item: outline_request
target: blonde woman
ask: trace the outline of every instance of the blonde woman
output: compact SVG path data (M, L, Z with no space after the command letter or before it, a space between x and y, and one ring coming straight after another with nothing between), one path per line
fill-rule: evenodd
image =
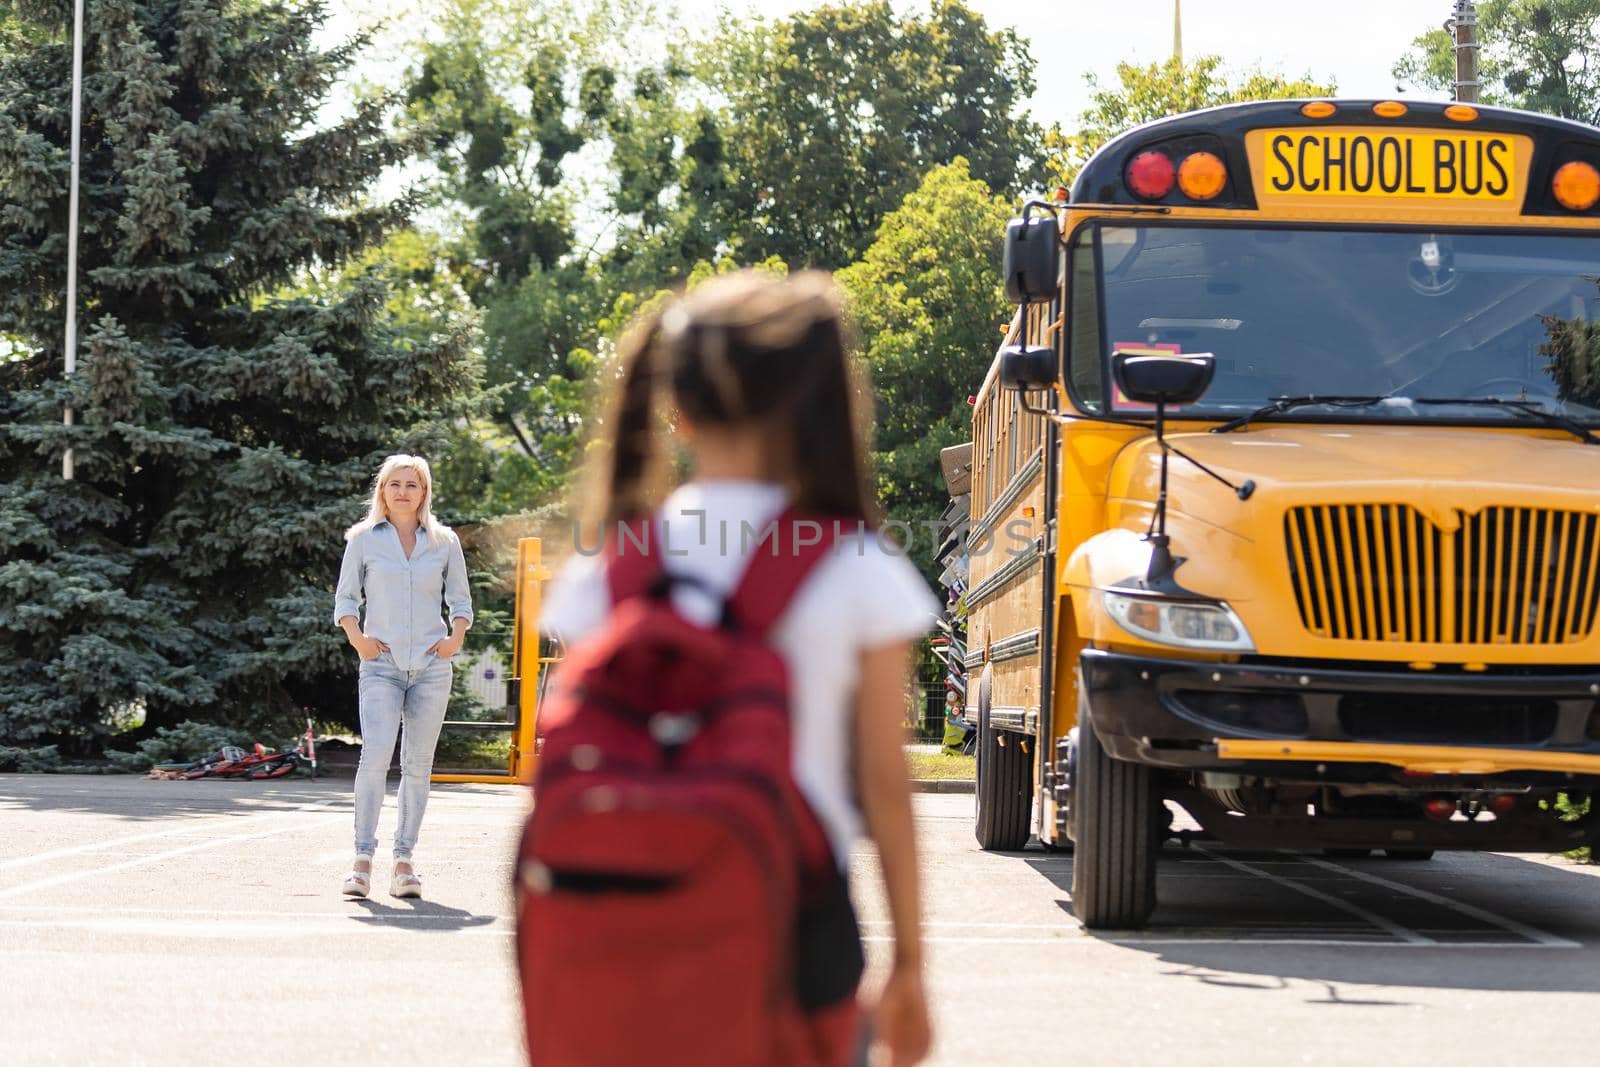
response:
M362 745L355 785L355 859L342 887L345 896L366 897L370 889L377 825L397 735L400 739L401 776L390 891L394 897L418 898L422 889L411 859L428 798L433 759L451 688L453 657L461 648L473 618L464 559L457 535L433 517L431 473L423 457L401 454L388 456L375 479L368 516L349 528L336 591L334 617L360 658L358 694ZM446 607L450 623L448 633L440 605Z

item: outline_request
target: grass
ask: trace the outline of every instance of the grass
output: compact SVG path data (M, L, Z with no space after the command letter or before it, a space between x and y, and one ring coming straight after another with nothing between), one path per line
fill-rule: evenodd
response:
M909 773L911 778L921 780L934 779L971 780L975 778L975 757L968 755L948 755L941 752L913 752L906 752Z
M508 766L511 740L509 733L451 730L447 728L441 735L435 756L435 766L440 769L468 769L503 770Z
M1574 821L1588 814L1594 801L1586 798L1579 803L1566 794L1558 794L1554 806L1563 821ZM1567 858L1586 863L1600 862L1593 847L1586 847L1564 853Z

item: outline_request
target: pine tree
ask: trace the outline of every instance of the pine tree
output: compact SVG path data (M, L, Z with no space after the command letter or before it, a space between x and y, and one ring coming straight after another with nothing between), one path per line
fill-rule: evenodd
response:
M69 158L70 1L38 0L5 20L0 39L0 740L94 744L118 719L143 706L149 727L191 718L244 723L303 705L348 718L354 695L353 665L328 621L343 528L361 513L359 497L383 453L402 447L427 453L474 392L477 372L459 328L447 320L428 330L395 321L382 271L339 271L406 219L410 202L375 203L367 192L384 169L408 157L416 147L387 133L394 100L361 100L342 121L318 124L318 116L365 41L320 48L312 40L326 13L317 0L88 0L82 147L78 372L68 383L62 373ZM61 479L62 452L74 449L77 480ZM61 425L66 402L76 409L76 426Z

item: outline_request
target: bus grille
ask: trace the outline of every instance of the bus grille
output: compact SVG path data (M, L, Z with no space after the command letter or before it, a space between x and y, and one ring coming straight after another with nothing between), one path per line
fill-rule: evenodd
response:
M1408 505L1334 505L1290 508L1285 521L1289 568L1303 624L1315 635L1332 639L1424 643L1544 645L1584 641L1593 628L1600 591L1600 514L1495 506L1470 515L1456 510L1457 528L1444 531Z

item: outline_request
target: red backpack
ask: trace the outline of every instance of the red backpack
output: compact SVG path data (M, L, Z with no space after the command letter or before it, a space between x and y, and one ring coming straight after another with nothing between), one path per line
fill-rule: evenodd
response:
M535 807L523 831L516 878L517 944L530 1062L538 1067L834 1067L852 1056L854 991L862 969L860 942L845 888L824 833L792 777L787 668L766 636L805 578L833 544L832 519L807 521L785 512L774 539L759 544L717 627L699 627L676 612L649 523L631 523L607 548L613 608L602 628L570 649L541 719L545 740L534 783Z

